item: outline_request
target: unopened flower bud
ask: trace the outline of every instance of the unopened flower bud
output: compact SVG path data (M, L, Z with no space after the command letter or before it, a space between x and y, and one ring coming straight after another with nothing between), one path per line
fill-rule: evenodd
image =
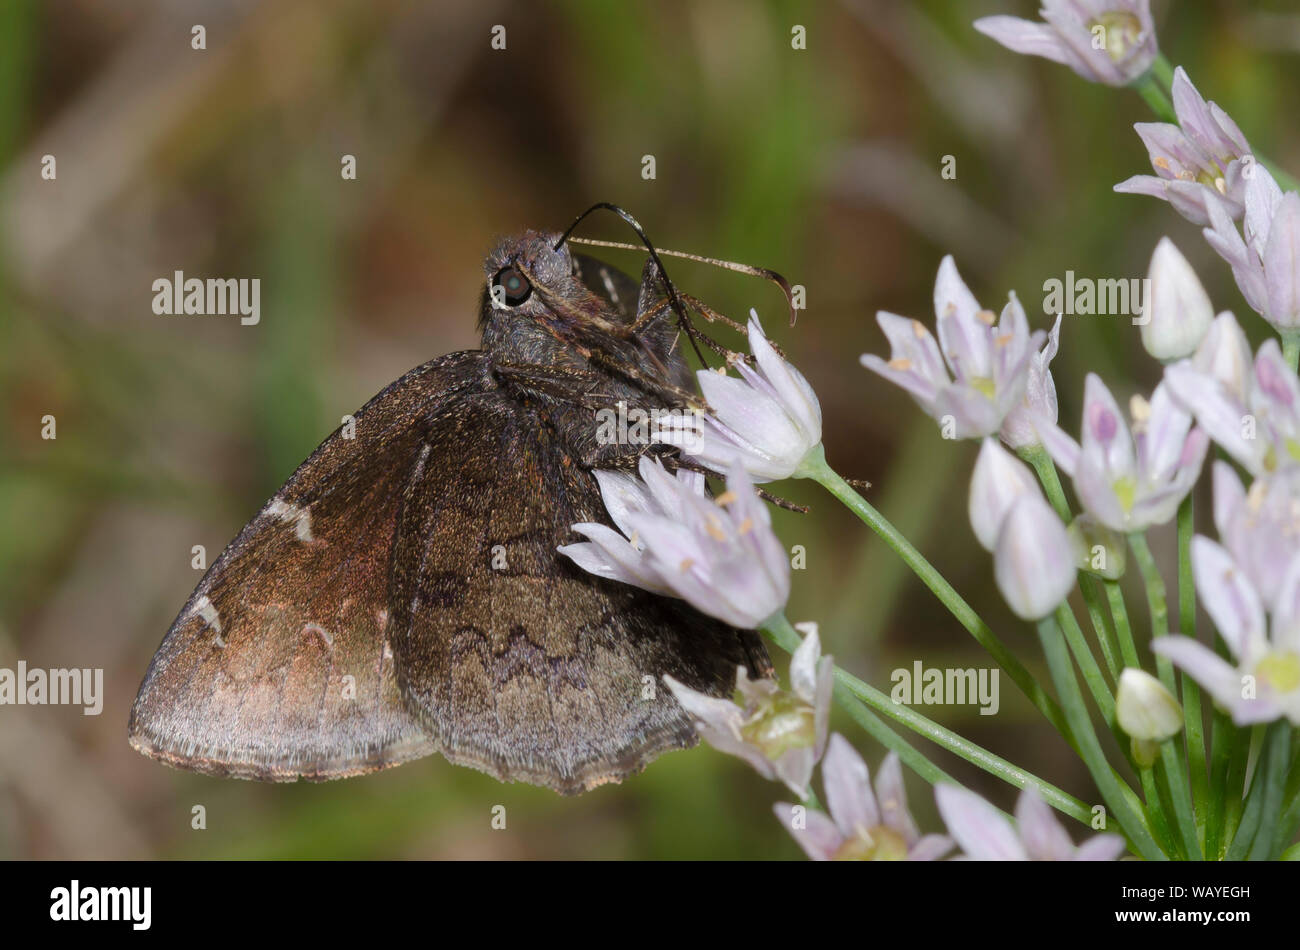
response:
M1119 678L1116 699L1116 719L1126 734L1138 741L1160 743L1178 734L1183 728L1182 707L1159 680L1140 669L1130 667L1124 669Z
M1076 579L1073 555L1065 526L1039 494L1024 494L1016 500L1004 518L994 553L995 578L1000 591L1014 612L1024 620L1037 620L1051 613L1065 600Z
M1214 318L1213 307L1194 270L1172 242L1166 236L1158 242L1150 262L1148 288L1140 320L1142 342L1147 351L1158 360L1167 361L1188 357L1195 351L1207 333Z

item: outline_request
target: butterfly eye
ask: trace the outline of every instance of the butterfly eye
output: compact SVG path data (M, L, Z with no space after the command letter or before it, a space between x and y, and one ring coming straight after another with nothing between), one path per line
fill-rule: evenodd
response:
M499 299L504 298L504 302L511 307L518 306L527 300L531 294L532 287L523 275L513 267L506 267L497 273L493 281L494 296L500 287Z

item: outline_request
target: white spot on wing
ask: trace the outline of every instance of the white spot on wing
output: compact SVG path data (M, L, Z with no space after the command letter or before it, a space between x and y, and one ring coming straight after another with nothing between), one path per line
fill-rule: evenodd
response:
M310 542L314 540L311 531L310 511L306 509L285 501L277 496L270 503L266 509L266 513L278 518L282 521L295 523L295 533L299 540L305 542Z
M221 635L223 630L218 611L208 597L204 594L193 604L193 612L199 616L208 628L213 631L215 645L222 649L226 644Z

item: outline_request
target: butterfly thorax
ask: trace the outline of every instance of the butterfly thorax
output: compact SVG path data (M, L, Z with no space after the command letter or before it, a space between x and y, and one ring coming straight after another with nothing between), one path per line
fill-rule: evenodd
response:
M676 390L689 377L676 342L670 311L647 320L638 320L657 296L648 277L640 287L625 275L597 261L569 253L568 245L554 246L558 235L527 231L522 237L501 242L485 263L487 282L481 309L482 349L487 354L486 369L495 383L535 414L579 463L592 468L643 449L652 442L640 422L656 414L688 409L685 394ZM610 418L632 421L615 429L619 438L608 438Z

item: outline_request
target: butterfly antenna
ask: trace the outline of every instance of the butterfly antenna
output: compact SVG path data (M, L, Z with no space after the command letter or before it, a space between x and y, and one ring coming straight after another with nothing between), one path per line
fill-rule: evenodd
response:
M679 320L679 325L684 329L699 360L705 366L709 365L699 348L696 338L696 332L682 303L675 287L669 278L658 252L637 220L629 213L620 207L608 202L598 202L579 215L559 238L554 247L556 251L569 239L572 232L587 216L598 210L608 210L619 216L636 232L658 268L659 274L665 285L671 305ZM639 250L634 244L626 246Z
M790 325L794 326L797 313L794 303L792 286L781 274L769 269L698 255L692 253L659 248L659 254L708 264L752 276L756 276L773 282L782 290L790 310ZM636 245L620 242L581 238L569 238L570 243L630 250L641 250Z

